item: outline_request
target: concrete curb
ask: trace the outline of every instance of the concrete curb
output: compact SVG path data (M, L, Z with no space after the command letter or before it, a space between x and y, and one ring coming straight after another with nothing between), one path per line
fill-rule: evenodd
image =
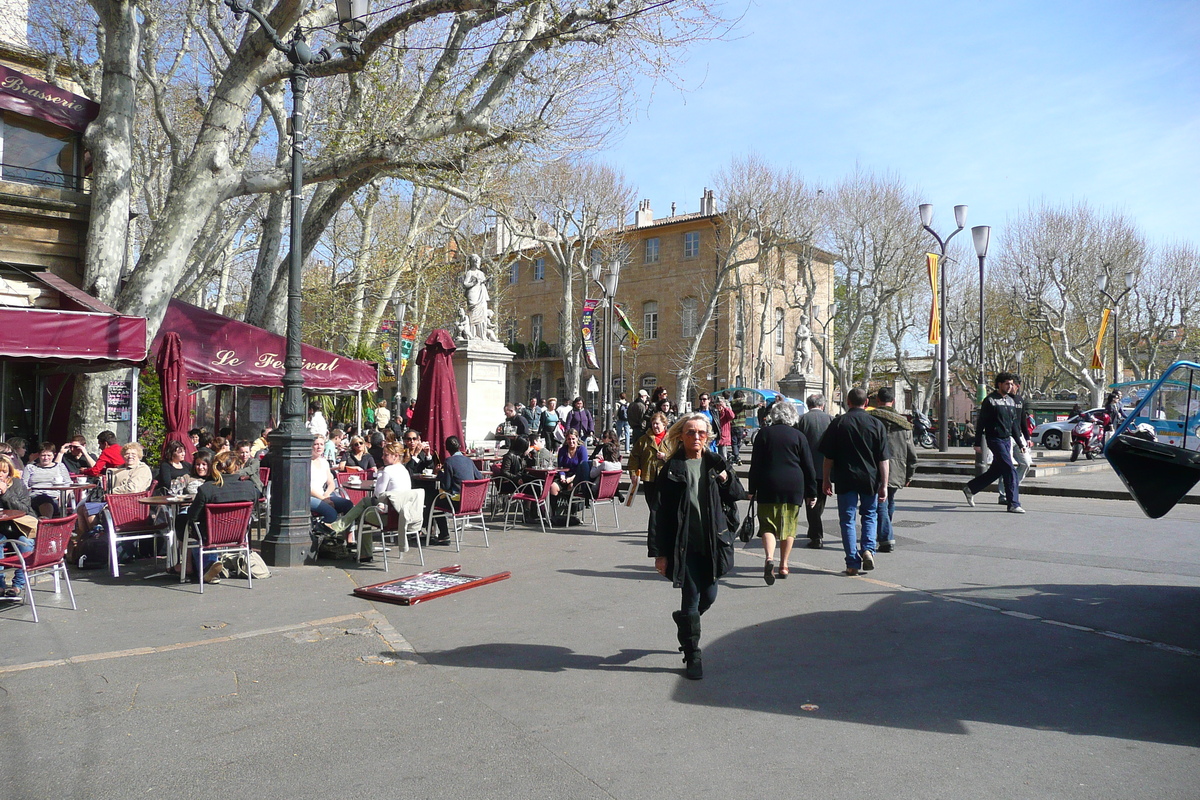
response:
M1117 490L1032 485L1023 483L1020 488L1020 495L1037 495L1076 498L1087 498L1109 500L1120 500L1133 501L1126 489ZM952 490L960 492L967 481L960 479L934 478L915 477L909 486L919 488ZM1181 499L1179 503L1200 505L1200 495L1189 494ZM994 488L990 487L983 492L988 493L996 492Z

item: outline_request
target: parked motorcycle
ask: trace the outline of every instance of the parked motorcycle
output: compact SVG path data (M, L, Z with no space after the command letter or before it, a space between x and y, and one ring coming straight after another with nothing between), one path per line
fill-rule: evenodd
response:
M1071 432L1072 445L1071 462L1075 462L1082 452L1089 461L1102 453L1104 448L1104 424L1090 415L1082 415Z
M935 436L936 428L932 423L929 417L919 410L914 410L912 416L913 427L912 434L914 442L924 448L929 449L936 447Z

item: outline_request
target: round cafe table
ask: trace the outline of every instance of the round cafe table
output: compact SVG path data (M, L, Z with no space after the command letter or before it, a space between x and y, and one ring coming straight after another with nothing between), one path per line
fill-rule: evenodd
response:
M99 483L45 483L29 484L28 488L32 494L42 494L52 492L58 493L60 513L66 514L73 512L80 499L85 492L98 488Z
M179 511L191 504L195 496L163 495L154 495L154 496L138 498L138 502L144 505L155 507L162 507L168 509L169 519L169 528L167 562L169 566L176 562L177 541L176 536L176 522Z

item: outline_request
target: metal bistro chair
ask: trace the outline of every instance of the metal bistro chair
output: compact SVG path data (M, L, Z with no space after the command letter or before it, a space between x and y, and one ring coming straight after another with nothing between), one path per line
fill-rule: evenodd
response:
M199 550L199 562L202 571L205 553L243 552L247 563L246 574L249 589L253 587L249 561L251 550L249 544L249 528L255 505L254 500L227 503L212 503L204 505L205 532L193 523L189 534L183 543L180 582L184 583L187 579L188 549ZM203 573L200 574L200 594L204 591Z
M619 523L616 496L622 475L619 471L601 472L596 483L584 483L572 487L568 502L568 517L576 504L580 505L582 509L587 509L587 500L590 500L595 530L599 530L596 506L603 504L611 505L614 513L614 527L619 527Z
M490 481L488 478L462 481L457 508L452 497L444 491L440 492L437 499L431 506L426 522L427 544L434 518L443 516L453 524L457 552L461 552L461 538L471 520L477 518L482 526L486 547L490 547L483 509ZM439 508L437 502L444 500L450 508Z
M256 502L254 512L254 518L259 531L259 540L265 538L270 512L270 498L271 486L270 482L271 468L259 466L259 477L263 486L262 495Z
M553 525L550 510L551 487L556 473L550 470L545 476L540 486L537 481L531 481L520 486L510 495L504 512L503 531L511 530L511 517L514 503L518 504L517 509L522 511L522 503L533 503L536 509L543 534L548 523L553 530Z
M153 506L137 502L141 498L149 498L154 491L157 482L152 482L150 488L143 492L128 494L106 494L103 515L109 543L109 558L113 577L119 577L119 560L117 556L117 544L121 542L148 539L166 538L168 545L168 552L175 533L170 525L161 521L157 517Z
M421 566L425 564L420 538L420 516L408 522L408 527L416 526L411 530L400 531L400 514L388 503L387 511L382 514L374 504L367 508L360 517L356 534L357 554L361 559L362 551L362 531L369 528L379 537L373 546L376 552L382 552L384 571L389 571L387 554L390 540L395 542L401 554L409 550L408 540L411 535L415 542Z
M0 557L0 569L11 567L24 573L26 585L22 601L28 600L35 624L39 621L33 593L33 576L48 571L53 575L55 594L60 592L60 577L65 582L73 611L77 609L65 561L68 545L78 517L72 515L67 517L41 519L39 523L33 551L27 557L18 550L15 542L8 540L0 541L0 555L3 555L4 545L11 544L15 555Z

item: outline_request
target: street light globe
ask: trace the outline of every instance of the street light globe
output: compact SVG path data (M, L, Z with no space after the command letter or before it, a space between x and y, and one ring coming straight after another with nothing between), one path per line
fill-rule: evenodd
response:
M366 26L365 18L369 9L369 0L336 0L336 10L341 27L349 31L360 31L365 30Z
M1105 292L1107 288L1108 282L1108 277L1105 273L1099 276L1097 285L1100 292Z
M972 228L972 235L975 249L978 257L982 258L986 257L990 238L990 226L977 226Z
M919 204L919 210L922 227L927 227L931 224L932 220L933 207L932 204Z
M954 212L957 229L961 230L965 225L968 207L967 205L956 205L954 208Z
M1127 272L1125 275L1125 285L1126 289L1132 289L1134 282L1134 274L1131 272Z

